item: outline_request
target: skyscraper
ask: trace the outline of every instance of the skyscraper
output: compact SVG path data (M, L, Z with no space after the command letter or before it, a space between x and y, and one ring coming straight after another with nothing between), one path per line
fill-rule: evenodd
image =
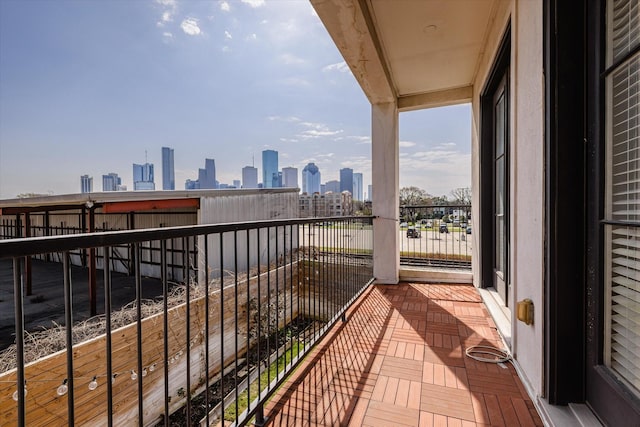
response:
M87 175L82 175L81 178L81 193L89 193L93 192L93 177L91 177Z
M282 184L283 180L282 176L282 172L278 171L279 172L274 172L272 178L272 188L279 188L283 186Z
M102 191L117 191L121 190L122 186L122 182L120 178L117 173L110 173L106 175L102 175Z
M142 165L138 164L133 164L133 174L134 190L155 190L154 175L154 164L146 163Z
M308 163L304 168L302 172L302 192L308 194L319 193L321 189L321 174L318 167L313 163Z
M274 150L264 150L262 153L262 158L263 188L273 188L273 175L278 172L278 152Z
M282 169L282 186L288 188L298 188L298 169L293 167L286 167Z
M353 196L353 170L350 168L344 168L340 170L340 192L345 191L349 191Z
M325 183L325 193L327 192L340 193L340 181L336 180L332 180Z
M353 176L353 189L352 200L363 201L363 174L361 173L354 173Z
M258 171L256 167L250 166L245 166L242 170L242 188L258 188Z
M175 184L174 161L174 149L167 147L162 147L162 180L163 190L175 190Z
M367 198L367 200L372 201L372 184L368 185Z
M205 169L199 168L198 181L199 189L213 189L217 188L216 181L216 173L215 160L206 158L205 161Z

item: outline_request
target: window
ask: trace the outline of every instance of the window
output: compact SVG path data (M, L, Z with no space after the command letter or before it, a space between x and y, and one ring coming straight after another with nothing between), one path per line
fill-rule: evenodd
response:
M640 0L613 0L608 2L607 15L606 127L606 173L604 222L605 226L605 322L604 362L620 380L628 385L633 392L640 397L640 294L640 53L637 48L640 43Z

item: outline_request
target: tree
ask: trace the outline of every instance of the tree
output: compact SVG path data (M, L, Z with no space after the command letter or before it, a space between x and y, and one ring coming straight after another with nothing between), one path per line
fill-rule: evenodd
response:
M470 205L472 198L471 190L468 186L463 188L457 188L451 191L452 202L456 204L465 205Z
M400 205L418 205L427 203L431 197L425 190L419 188L414 186L404 187L399 190L400 200Z

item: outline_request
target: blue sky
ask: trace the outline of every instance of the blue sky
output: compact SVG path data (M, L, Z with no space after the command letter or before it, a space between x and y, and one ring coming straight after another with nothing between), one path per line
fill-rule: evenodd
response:
M195 179L206 157L216 159L218 181L228 183L241 178L241 167L251 164L253 155L260 172L261 151L268 148L280 151L279 167L294 166L301 170L311 160L319 166L323 182L339 178L339 169L346 166L364 174L365 191L371 179L370 105L310 4L304 0L110 0L0 0L0 198L12 198L24 192L63 194L79 192L81 174L94 176L94 191L102 191L101 175L116 171L131 190L132 163L144 163L146 150L149 162L155 163L156 188L161 188L161 146L175 148L176 188L183 189L185 179ZM400 114L401 186L416 185L435 195L447 195L452 188L470 186L470 109L469 105Z

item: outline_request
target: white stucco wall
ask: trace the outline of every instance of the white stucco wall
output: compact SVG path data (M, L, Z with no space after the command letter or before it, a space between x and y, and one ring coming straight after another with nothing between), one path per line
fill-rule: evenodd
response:
M473 217L480 220L480 147L479 143L480 121L480 97L505 30L510 20L511 27L510 103L511 107L510 152L510 249L509 306L512 322L512 352L518 363L524 376L523 380L535 395L543 395L544 385L543 373L544 353L543 339L544 271L544 124L543 47L543 11L541 2L524 0L520 1L501 2L491 33L488 37L483 60L474 83L472 141ZM534 324L529 326L516 320L514 308L516 302L529 297L534 303ZM474 283L480 284L481 246L482 235L474 232Z
M198 224L215 224L252 221L293 219L298 217L298 189L276 190L261 190L221 192L205 197L201 197ZM230 270L235 268L237 256L238 271L242 272L257 265L259 259L263 265L274 262L287 251L298 248L298 230L296 226L269 230L261 229L259 233L255 229L249 232L249 257L247 261L247 231L237 232L237 247L232 231L223 235L223 268ZM220 276L220 235L210 235L207 243L209 254L207 264L210 276ZM199 236L199 280L203 280L205 260L204 255L204 238ZM261 243L258 247L258 237Z
M373 195L373 219L374 275L377 283L388 284L397 284L399 280L400 250L398 229L399 207L399 119L396 103L372 104L372 168L375 172L372 177L374 190Z

